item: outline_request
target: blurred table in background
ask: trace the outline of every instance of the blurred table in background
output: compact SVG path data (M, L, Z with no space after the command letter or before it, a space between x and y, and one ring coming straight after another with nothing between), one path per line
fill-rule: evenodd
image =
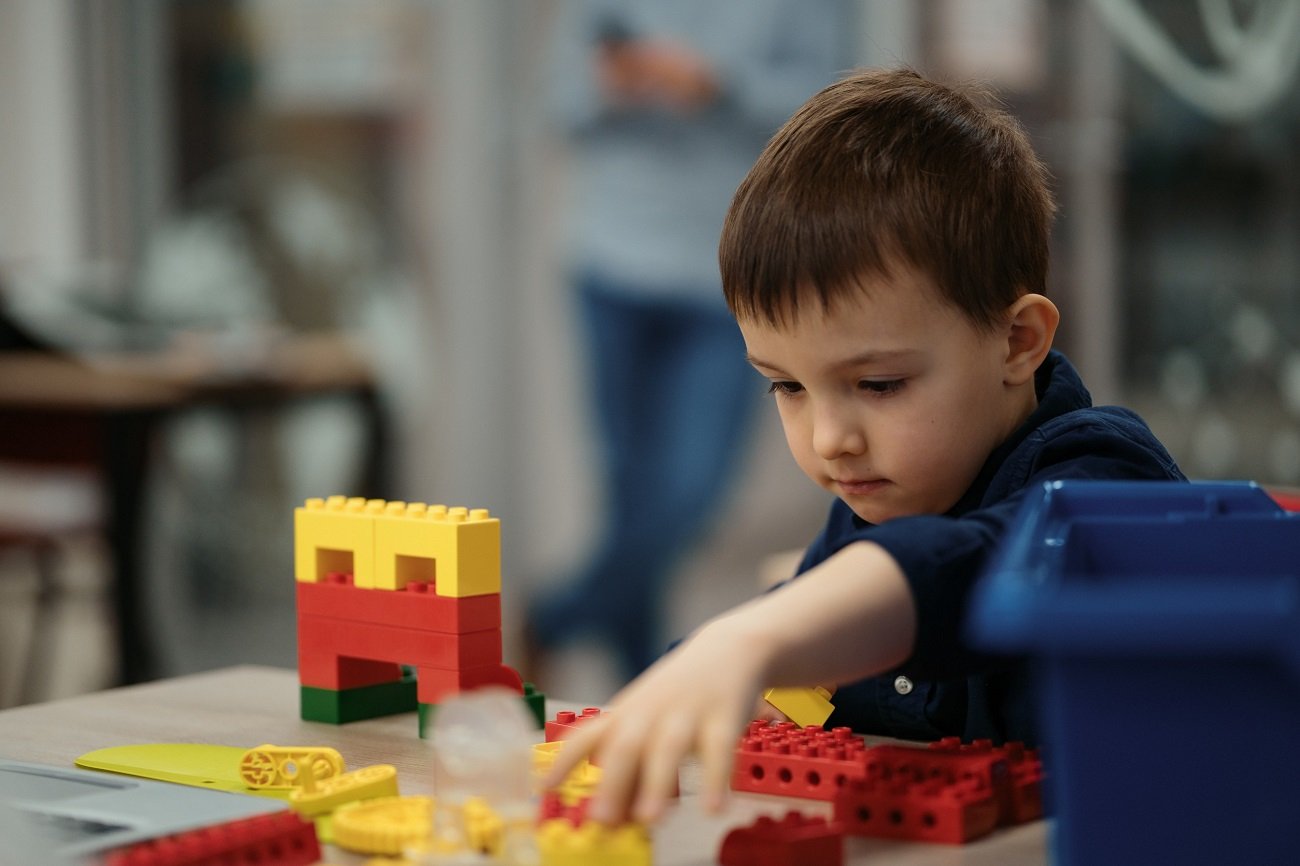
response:
M282 338L252 366L222 367L194 348L145 353L121 353L83 358L38 351L0 352L0 462L25 467L79 467L95 471L103 490L104 536L109 550L118 659L118 683L129 684L153 678L157 673L155 652L143 610L142 521L145 517L152 444L162 422L173 413L200 406L217 406L237 412L265 410L324 395L343 395L355 400L364 414L367 431L361 495L381 495L387 491L386 462L387 429L371 367L341 336L326 334Z

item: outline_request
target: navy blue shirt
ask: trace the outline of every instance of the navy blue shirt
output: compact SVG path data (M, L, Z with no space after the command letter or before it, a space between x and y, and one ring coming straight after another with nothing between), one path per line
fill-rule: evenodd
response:
M894 671L839 687L833 699L836 708L827 725L848 725L859 732L925 740L954 735L966 739L1019 740L1036 745L1036 717L1027 660L984 654L965 643L962 626L971 588L1021 504L1025 491L1058 479L1119 479L1186 480L1173 459L1138 415L1119 407L1095 407L1076 371L1065 356L1053 350L1035 375L1038 406L1021 427L990 455L975 480L956 505L945 514L899 517L877 525L865 522L839 499L832 506L826 525L806 552L798 571L803 573L854 541L868 540L880 545L897 561L910 584L918 616L915 648L910 658Z

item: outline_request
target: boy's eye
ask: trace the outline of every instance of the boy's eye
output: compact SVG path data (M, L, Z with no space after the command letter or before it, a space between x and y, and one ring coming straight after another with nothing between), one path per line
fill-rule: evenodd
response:
M790 381L774 380L769 384L768 393L776 393L789 395L798 393L804 389L798 382Z
M895 393L901 389L904 384L904 380L900 379L892 380L860 380L858 384L859 389L875 394L886 395Z

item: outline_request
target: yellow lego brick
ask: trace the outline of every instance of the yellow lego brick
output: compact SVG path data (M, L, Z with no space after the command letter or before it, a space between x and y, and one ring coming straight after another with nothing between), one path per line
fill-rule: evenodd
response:
M601 769L585 758L576 765L554 789L560 796L561 800L566 806L570 806L592 795L601 778ZM554 763L557 755L564 744L563 740L534 744L533 750L532 766L535 778L540 779Z
M413 503L389 502L375 520L375 588L400 589L412 581L434 581L436 595L457 598L501 593L500 521L490 516L488 510Z
M811 688L772 688L765 691L763 697L766 702L784 714L793 722L801 727L824 724L834 710L834 705L830 702L833 692L819 686Z
M626 824L613 828L589 821L575 828L567 819L552 819L542 823L537 832L537 838L541 866L651 866L652 856L650 837L645 827L637 824Z
M399 795L396 768L388 764L378 764L360 768L328 779L308 784L305 780L303 786L290 792L289 800L292 808L304 817L312 818L333 811L346 803L382 797L394 797Z
M356 497L331 496L327 499L308 499L303 507L295 509L295 579L304 582L319 582L330 572L351 572L356 586L374 586L374 517L385 508L385 500L368 500Z

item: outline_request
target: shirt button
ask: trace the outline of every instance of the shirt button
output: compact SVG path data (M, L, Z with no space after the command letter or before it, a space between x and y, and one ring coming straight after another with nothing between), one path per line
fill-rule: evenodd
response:
M913 689L913 683L908 677L900 675L894 681L894 687L897 693L901 695L907 695L911 693Z

